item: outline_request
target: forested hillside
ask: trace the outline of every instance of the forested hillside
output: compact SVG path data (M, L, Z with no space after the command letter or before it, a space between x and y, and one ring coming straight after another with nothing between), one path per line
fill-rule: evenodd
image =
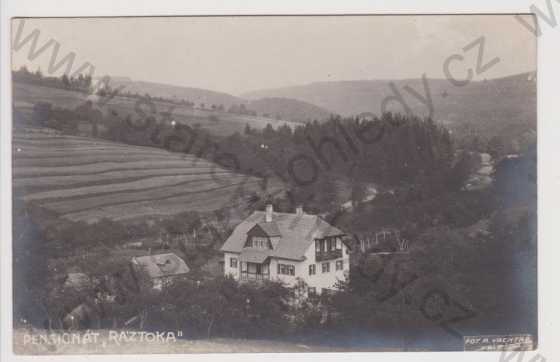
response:
M480 81L472 81L463 86L457 86L445 79L417 79L393 80L365 80L311 83L311 84L292 87L263 90L246 93L244 96L251 99L265 97L288 97L314 104L335 113L347 116L354 116L368 111L380 116L383 102L387 102L384 110L403 113L408 111L419 116L429 116L437 123L442 123L461 137L479 137L481 142L487 141L494 136L498 136L508 143L513 141L522 142L527 132L536 131L536 73L524 73L507 77ZM407 87L415 91L419 96L415 96Z

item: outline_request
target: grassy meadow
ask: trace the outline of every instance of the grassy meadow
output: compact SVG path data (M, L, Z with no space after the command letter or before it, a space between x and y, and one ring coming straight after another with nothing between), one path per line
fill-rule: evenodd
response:
M191 155L170 152L156 148L127 145L91 138L41 132L37 129L27 129L14 133L13 184L15 195L29 204L68 220L94 223L103 218L122 220L170 216L187 211L210 212L238 202L253 192L263 192L261 181L256 178L231 172L210 162Z

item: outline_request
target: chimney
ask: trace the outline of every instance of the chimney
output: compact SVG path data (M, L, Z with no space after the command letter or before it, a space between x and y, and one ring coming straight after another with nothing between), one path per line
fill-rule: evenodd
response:
M296 208L296 215L298 216L302 216L304 212L303 211L303 207L302 205L298 205Z
M273 210L273 205L270 203L268 203L267 205L266 203L265 221L266 222L272 222Z

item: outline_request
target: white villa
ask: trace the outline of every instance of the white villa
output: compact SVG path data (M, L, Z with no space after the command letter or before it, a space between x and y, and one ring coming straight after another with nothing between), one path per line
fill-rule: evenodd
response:
M295 213L274 213L273 206L268 204L265 211L256 211L236 227L221 249L224 253L224 273L241 281L269 279L283 281L289 286L295 286L299 278L307 284L309 293L319 294L330 289L334 289L338 280L345 280L349 274L349 249L343 240L344 233L316 215L305 214L300 206Z

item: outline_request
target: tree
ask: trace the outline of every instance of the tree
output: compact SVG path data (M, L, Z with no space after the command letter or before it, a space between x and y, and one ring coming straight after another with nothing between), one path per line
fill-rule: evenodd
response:
M209 338L217 336L244 338L258 338L282 335L289 332L289 325L287 315L289 311L288 298L291 292L279 282L265 282L261 284L239 284L230 277L219 277L211 280L199 280L190 278L174 281L171 287L166 289L151 309L151 323L162 323L165 325L148 325L152 328L162 328L183 330L184 335L194 338L198 337Z
M458 160L450 172L449 181L449 185L451 190L460 190L465 184L468 178L475 170L480 164L480 157L477 153L467 152L463 152L458 156Z
M351 187L351 199L353 206L356 206L362 202L366 196L366 187L364 183L353 180Z
M275 133L274 129L270 123L267 123L267 124L264 130L263 131L263 137L267 139L270 139L274 137Z
M89 90L92 84L92 76L88 74L84 78L84 84L86 89Z
M247 122L245 126L244 133L246 135L250 135L252 134L252 130L249 124Z
M164 219L162 227L168 232L172 234L191 233L196 232L202 225L202 221L200 215L195 211L187 211L187 212L179 214L172 218Z
M287 141L291 138L292 134L292 130L286 123L278 128L277 132L281 139Z
M505 145L501 138L497 136L493 136L488 142L487 151L493 158L495 160L499 160L505 153Z

